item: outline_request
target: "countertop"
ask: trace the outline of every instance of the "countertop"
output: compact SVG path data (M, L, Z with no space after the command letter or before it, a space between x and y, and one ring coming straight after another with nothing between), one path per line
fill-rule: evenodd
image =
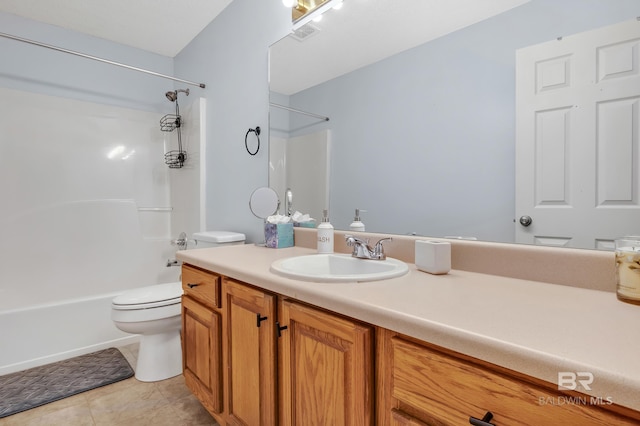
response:
M579 386L578 391L640 411L640 340L637 328L640 324L640 307L618 301L614 293L457 270L445 275L433 275L417 270L414 264L409 264L409 273L401 277L382 281L355 283L316 283L293 280L269 272L270 264L277 259L316 253L313 249L298 247L271 249L250 244L227 247L178 251L177 258L181 261L320 307L342 314L556 384L560 372L591 373L594 379L589 391Z

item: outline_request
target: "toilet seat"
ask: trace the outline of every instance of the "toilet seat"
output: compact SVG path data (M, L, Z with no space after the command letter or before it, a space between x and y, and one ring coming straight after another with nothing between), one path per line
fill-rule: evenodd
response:
M111 303L114 310L133 310L148 309L168 306L181 303L181 298L179 298L162 301L156 302L137 304L127 304L129 305Z
M156 308L168 306L181 303L181 297L183 292L181 282L170 283L150 286L129 290L114 298L112 302L112 308L116 310L135 310Z

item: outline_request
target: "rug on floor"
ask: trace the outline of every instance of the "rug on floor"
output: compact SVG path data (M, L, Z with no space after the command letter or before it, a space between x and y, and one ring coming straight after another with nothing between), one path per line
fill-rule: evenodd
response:
M134 375L134 371L119 350L115 348L110 348L104 350L41 366L22 371L0 376L0 418L5 417L83 392L126 379Z

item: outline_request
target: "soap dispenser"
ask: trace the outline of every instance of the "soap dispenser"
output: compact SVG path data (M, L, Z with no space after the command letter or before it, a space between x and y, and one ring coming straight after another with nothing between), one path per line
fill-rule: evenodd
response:
M334 253L334 227L330 224L328 216L328 211L323 209L323 215L322 222L318 225L317 230L317 249L318 253Z
M363 222L361 222L360 215L360 211L365 212L366 210L355 209L355 216L353 221L350 225L350 230L353 231L364 232L365 230L365 226Z

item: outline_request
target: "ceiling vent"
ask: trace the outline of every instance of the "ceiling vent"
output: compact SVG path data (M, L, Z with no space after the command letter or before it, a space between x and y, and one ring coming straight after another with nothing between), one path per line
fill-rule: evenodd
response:
M295 30L291 35L296 41L302 42L306 40L321 31L319 28L310 23L308 23Z

